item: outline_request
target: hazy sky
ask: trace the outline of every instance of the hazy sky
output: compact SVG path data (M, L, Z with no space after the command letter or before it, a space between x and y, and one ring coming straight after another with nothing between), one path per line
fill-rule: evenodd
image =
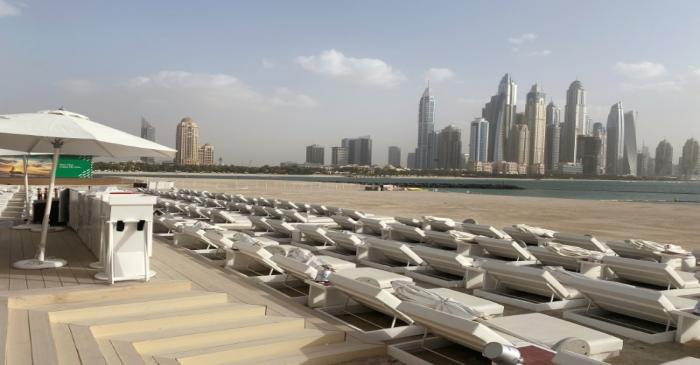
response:
M548 96L563 107L566 88L577 77L587 90L588 110L595 122L605 122L610 106L618 101L639 112L638 140L654 147L664 137L672 142L677 157L682 143L691 136L700 137L700 1L402 1L112 1L84 0L66 1L0 0L0 114L64 107L137 135L142 115L156 127L157 142L174 147L175 126L183 116L192 116L200 125L200 143L213 143L225 163L256 164L303 161L305 145L316 143L329 147L339 144L341 138L370 134L374 142L374 162L386 163L388 145L400 145L404 157L416 144L418 100L429 76L436 101L436 129L454 123L463 130L463 150L468 151L468 125L495 90L502 75L509 71L519 86L519 110L523 110L525 95L533 83L540 82Z

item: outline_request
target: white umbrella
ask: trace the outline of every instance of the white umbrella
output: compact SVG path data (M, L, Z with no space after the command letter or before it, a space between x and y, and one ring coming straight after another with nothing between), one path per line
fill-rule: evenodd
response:
M113 157L145 157L172 158L176 152L172 149L92 121L82 115L62 110L52 110L31 113L0 115L0 147L30 153L53 153L52 168L43 219L40 243L37 247L35 259L17 261L13 266L23 269L36 269L60 267L66 264L64 259L45 259L45 252L51 206L59 154L63 153L68 154Z

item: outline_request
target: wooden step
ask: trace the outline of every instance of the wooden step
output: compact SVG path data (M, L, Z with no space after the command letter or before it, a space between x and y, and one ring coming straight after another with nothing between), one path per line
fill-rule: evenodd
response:
M76 324L89 326L95 337L114 337L138 332L171 330L191 326L191 322L200 325L205 325L231 322L265 315L266 308L262 306L234 303L227 303L175 311L165 311L143 315L95 319L91 320L81 320L73 323Z
M308 348L298 351L298 354L285 356L284 358L278 358L266 360L261 358L254 363L257 365L323 365L343 363L356 360L382 356L386 356L386 349L385 345L379 344L372 344L356 343L352 344L346 343L339 343ZM235 365L246 364L246 362L240 362L237 360L233 360L226 365Z
M0 365L6 365L6 356L7 336L9 325L9 310L6 299L0 299Z
M242 341L222 346L208 348L155 356L156 361L163 365L177 364L182 365L213 365L229 363L234 359L242 364L254 364L258 358L264 357L268 359L273 356L283 357L300 349L344 341L345 337L344 332L334 331L324 331L308 329L302 331L250 341Z
M32 365L32 357L31 338L29 332L29 328L28 311L20 309L8 309L8 328L6 354L6 363L13 365Z
M151 355L188 351L203 348L219 346L246 340L246 341L284 334L289 334L304 330L305 319L301 318L266 316L214 326L201 326L165 332L155 332L133 336L126 336L115 339L121 341L130 342L139 353Z
M29 334L31 342L31 348L32 360L33 364L58 365L58 356L52 333L51 326L47 313L44 312L28 311L29 330Z
M183 310L189 308L195 308L206 305L227 303L228 299L227 293L216 293L192 291L149 297L142 297L112 301L85 302L44 306L35 308L35 310L48 312L52 322L72 322L80 320L115 317L116 316L143 315L151 313L157 313L168 310Z
M162 294L184 292L192 290L190 281L173 280L171 281L155 281L141 284L119 285L112 286L98 285L89 285L77 287L68 287L54 288L49 290L45 289L26 290L19 295L14 295L8 299L8 304L10 308L15 308L20 309L53 304L62 304L82 302L93 302L103 300L107 300L111 301L128 298L145 297L150 297Z

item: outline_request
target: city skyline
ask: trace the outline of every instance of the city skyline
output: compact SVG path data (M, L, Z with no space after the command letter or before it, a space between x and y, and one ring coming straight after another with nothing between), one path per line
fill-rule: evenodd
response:
M1 35L0 51L10 56L0 60L0 75L8 87L0 92L0 110L10 113L64 106L126 131L138 131L133 122L143 115L157 128L162 143L172 147L176 121L189 114L199 122L203 139L217 146L217 153L228 164L275 164L288 159L303 161L305 152L296 147L313 143L329 146L336 143L337 135L371 135L375 144L373 162L386 164L386 148L394 144L407 153L416 147L416 97L430 80L431 92L436 98L435 131L453 123L462 130L462 144L468 147L469 125L494 92L494 82L507 72L521 85L516 109L524 112L528 86L539 83L550 101L562 108L561 119L565 120L566 90L573 80L580 79L586 89L586 125L606 121L610 104L619 100L638 111L637 141L654 147L664 137L679 152L688 136L700 136L700 113L692 102L700 87L700 58L686 43L700 34L690 15L700 10L700 4L688 1L672 7L649 1L636 2L633 13L626 4L595 1L581 5L574 17L564 4L552 1L533 6L511 1L505 14L498 5L487 2L456 3L434 8L424 2L402 7L390 3L374 4L369 15L366 2L339 5L313 1L295 5L278 2L275 6L214 4L204 7L177 1L168 3L169 14L161 14L162 2L133 5L105 3L96 8L81 0L62 5L33 1L2 0L16 11L0 15ZM255 142L236 131L246 127L246 134L265 135L271 146L254 155ZM649 29L648 18L674 19L676 26ZM496 16L504 24L491 32L482 32ZM534 25L526 19L536 14L553 21ZM59 20L69 14L81 21L69 25ZM363 29L352 28L362 18ZM87 49L77 57L73 49ZM92 32L78 32L87 25Z

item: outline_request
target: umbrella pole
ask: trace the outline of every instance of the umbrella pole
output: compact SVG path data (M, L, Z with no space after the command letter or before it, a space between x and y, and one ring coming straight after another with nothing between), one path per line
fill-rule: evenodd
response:
M26 154L24 157L24 181L25 199L25 203L24 218L29 221L31 209L31 200L29 188L28 172L29 162L29 158Z
M66 262L65 260L53 258L47 260L45 257L45 252L48 234L51 207L53 198L53 192L55 185L55 180L60 150L63 144L63 141L57 139L53 143L54 148L49 188L47 195L42 224L41 237L37 250L35 259L23 260L14 263L14 268L25 269L34 269L55 268L64 266Z

